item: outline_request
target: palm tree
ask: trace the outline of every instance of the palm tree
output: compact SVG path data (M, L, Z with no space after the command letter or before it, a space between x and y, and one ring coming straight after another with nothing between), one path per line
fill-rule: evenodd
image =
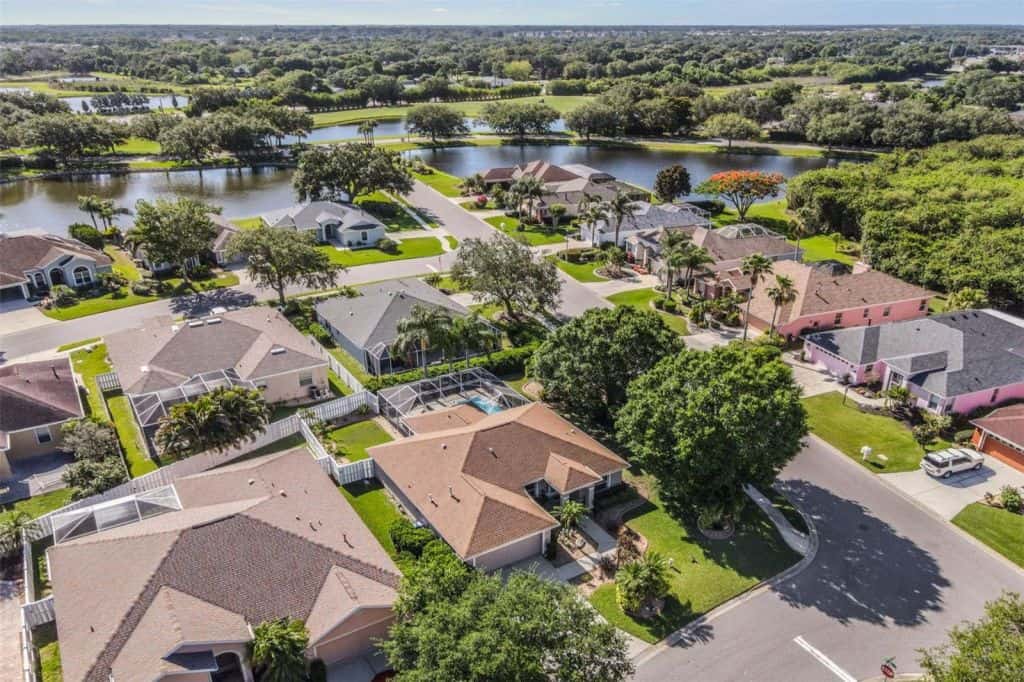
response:
M127 215L131 215L131 211L128 208L116 206L113 200L102 200L99 205L98 213L105 224L105 229L110 230L113 226L113 222L117 216Z
M791 223L790 231L796 242L795 246L798 256L798 262L802 262L803 256L800 252L800 245L802 238L807 236L810 233L806 222L799 218Z
M704 248L691 243L687 247L685 251L684 265L686 269L686 274L684 278L684 285L689 292L692 282L693 272L705 265L713 263L714 259L708 251Z
M625 252L620 248L616 246L612 246L602 251L601 256L602 260L606 263L611 273L618 275L621 271L622 267L626 261Z
M666 596L670 588L669 578L670 562L658 552L648 551L640 559L620 567L616 575L616 584L617 600L624 611L635 613L651 602Z
M186 456L208 450L224 451L241 441L253 437L269 422L270 410L258 389L220 387L191 401L174 405L167 416L162 419L154 440L160 453L175 458Z
M21 548L23 531L30 523L32 519L27 513L21 510L13 510L0 519L0 557L6 557L16 553Z
M633 217L636 207L632 199L628 195L621 191L617 191L615 196L606 203L608 214L615 219L615 245L619 246L619 237L620 229L624 221L631 221Z
M452 319L449 313L442 308L414 305L411 310L409 316L399 321L397 327L398 334L392 346L396 354L414 355L417 351L421 354L424 379L428 376L427 366L428 352L430 348L444 348L447 344L452 325Z
M550 204L548 211L551 218L553 231L557 231L561 220L568 211L568 207L564 204L559 203Z
M362 121L357 128L357 132L364 138L364 143L372 146L374 143L374 129L379 126L379 122L374 119Z
M521 201L526 201L528 217L532 219L533 213L533 208L536 200L542 197L544 192L544 186L542 181L538 177L530 175L525 175L516 180L511 189ZM521 219L521 213L519 215Z
M224 439L230 444L251 438L262 430L269 420L269 408L259 391L218 389L211 396L217 402L219 407L215 422L218 430L224 435Z
M608 213L603 203L599 202L591 202L587 204L586 208L581 210L580 215L581 221L591 226L591 243L596 246L600 246L600 242L597 236L597 224L603 221L608 222Z
M98 226L95 215L101 211L103 202L97 195L80 195L78 198L78 209L88 213L93 224L94 228L98 230Z
M261 672L257 678L263 682L305 682L307 678L305 653L309 643L309 635L305 624L300 620L289 618L261 622L253 628L253 639L249 645L249 657L252 662Z
M489 355L491 351L499 342L497 331L475 311L468 315L456 317L452 321L448 338L448 347L446 351L450 350L453 357L458 351L462 350L468 367L470 351L474 349L483 350Z
M749 319L749 311L755 288L759 282L763 281L767 275L772 273L773 269L772 261L761 253L756 253L744 258L741 263L741 272L749 277L751 285L750 295L748 296L744 323L744 330L743 339L746 340L748 335Z
M776 275L776 282L775 286L769 288L766 293L768 297L774 304L769 336L774 335L776 317L779 310L782 306L792 302L796 299L797 295L793 280L789 276L783 275Z
M560 524L563 531L569 534L574 534L583 518L587 515L588 511L587 507L579 501L572 499L567 499L564 503L553 508L553 514Z
M676 275L681 268L685 267L685 259L686 247L690 242L690 236L683 232L670 230L665 232L661 240L662 258L664 264L666 276L666 298L671 298Z

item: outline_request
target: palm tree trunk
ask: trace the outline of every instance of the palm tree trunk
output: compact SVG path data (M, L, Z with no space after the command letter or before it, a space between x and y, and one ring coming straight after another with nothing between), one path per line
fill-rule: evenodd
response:
M753 294L753 288L749 297L748 298L744 320L744 326L743 341L747 340L749 323L749 311L752 300Z
M773 308L773 312L770 327L769 338L774 334L774 327L779 306L777 303Z

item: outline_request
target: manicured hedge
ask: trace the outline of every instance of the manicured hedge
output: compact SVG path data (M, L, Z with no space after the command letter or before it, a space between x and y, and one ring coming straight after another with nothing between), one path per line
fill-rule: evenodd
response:
M498 375L510 374L524 371L526 363L533 354L539 344L531 343L524 346L493 352L489 355L474 356L469 359L468 367L480 367ZM373 391L377 391L383 388L416 381L423 378L422 368L405 372L379 376L371 378L365 385L366 389ZM428 367L428 376L433 377L442 375L458 369L465 369L467 365L466 360L453 363L450 370L448 363L435 364Z

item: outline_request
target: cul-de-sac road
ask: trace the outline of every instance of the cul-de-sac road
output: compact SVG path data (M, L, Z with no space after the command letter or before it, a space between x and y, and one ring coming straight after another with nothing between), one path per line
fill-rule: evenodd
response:
M677 645L651 648L637 659L637 681L689 680L711 682L754 680L762 682L816 682L860 680L879 676L882 661L894 656L899 672L918 672L916 649L942 643L949 628L960 621L980 617L985 602L1008 590L1024 593L1024 571L982 548L945 521L925 511L813 436L802 454L780 476L790 497L811 515L819 534L819 548L813 562L797 576L760 592L710 620Z

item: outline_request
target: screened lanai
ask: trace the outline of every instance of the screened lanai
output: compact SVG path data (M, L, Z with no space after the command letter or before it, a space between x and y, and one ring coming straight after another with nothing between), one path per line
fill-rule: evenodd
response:
M140 394L131 395L130 400L137 419L145 432L157 426L159 421L169 413L171 407L176 404L191 401L220 387L238 387L254 389L255 385L251 381L243 380L233 368L229 368L195 375L176 387Z
M139 521L168 512L181 510L181 505L173 485L169 485L81 508L54 514L51 520L55 544L98 532Z

